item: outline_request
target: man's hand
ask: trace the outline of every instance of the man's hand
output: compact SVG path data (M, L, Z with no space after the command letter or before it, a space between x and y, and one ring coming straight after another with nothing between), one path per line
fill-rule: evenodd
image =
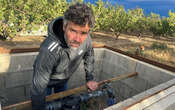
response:
M96 90L98 87L98 83L95 81L88 81L87 83L87 87L92 91Z

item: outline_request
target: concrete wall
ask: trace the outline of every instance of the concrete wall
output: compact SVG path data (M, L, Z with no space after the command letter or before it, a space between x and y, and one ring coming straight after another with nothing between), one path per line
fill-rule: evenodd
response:
M103 73L103 75L101 75L101 80L108 78L113 78L111 77L126 73L134 72L138 72L138 76L136 77L129 78L124 80L113 83L113 89L114 87L116 91L117 103L119 104L117 104L112 107L107 108L106 110L119 110L124 107L137 101L155 93L168 87L173 84L172 82L174 81L175 75L174 73L157 67L129 57L127 56L122 55L118 53L114 52L110 50L105 49L103 65L102 71Z
M116 82L117 83L111 83L116 90L116 94L117 100L121 106L117 105L119 107L126 105L142 98L151 94L168 86L172 83L171 79L175 78L174 74L170 72L154 66L148 64L131 58L107 49L97 48L95 51L95 72L94 76L96 81L100 81L106 79L112 78L112 77L126 73L137 72L140 74L136 77L131 78ZM0 69L0 95L8 98L8 102L2 105L8 105L17 103L26 100L30 98L30 86L32 78L33 70L33 63L38 53L34 52L35 53L8 54L0 55L0 59L5 59L0 61L0 65L4 67ZM73 75L69 81L69 88L73 88L85 84L85 77L83 63L81 61L81 65Z
M7 103L3 104L4 105L8 105L23 101L29 99L29 88L31 83L33 71L33 63L37 53L36 52L34 53L29 53L11 54L2 54L0 55L0 59L4 59L3 62L0 62L1 65L5 65L2 67L6 67L0 69L0 95L5 97L8 99ZM8 61L8 63L3 63L6 61Z
M34 53L30 53L10 54L2 54L0 55L0 59L4 59L2 60L0 60L0 65L4 67L0 69L0 96L3 96L7 98L8 99L7 103L3 103L3 107L4 106L17 103L23 101L28 100L30 97L30 87L32 79L33 71L33 64L37 54L39 54L36 52L32 52ZM69 88L73 88L85 84L85 74L83 64L83 62L81 62L81 65L73 75L69 81ZM95 72L94 76L97 81L99 80L99 76L101 71L103 58L104 49L94 49L95 51Z
M74 88L85 84L85 76L84 65L83 61L82 61L79 68L77 69L70 79L68 83L69 87L70 88ZM102 72L102 66L104 55L104 49L100 48L102 49L97 48L99 49L94 49L95 53L94 52L95 56L94 54L95 58L95 67L94 67L95 69L94 80L98 81L100 80L100 76Z

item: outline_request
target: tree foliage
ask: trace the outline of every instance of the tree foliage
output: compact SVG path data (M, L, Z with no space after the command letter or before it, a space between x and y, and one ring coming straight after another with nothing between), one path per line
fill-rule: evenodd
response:
M29 32L33 30L37 30L42 26L46 25L47 24L54 18L60 16L62 16L64 11L66 10L69 5L66 0L2 0L0 2L0 6L2 7L0 10L0 24L1 22L0 29L0 36L6 38L8 37L11 38L25 31L25 32L28 31Z
M175 37L175 13L171 12L171 9L169 12L169 16L170 16L168 20L168 23L170 27L170 33L173 34L171 35Z
M113 32L115 36L117 40L118 38L122 31L123 32L127 30L128 16L126 12L122 6L115 6L117 7L113 8L114 12L115 13L111 16L108 27L109 27L112 32L113 30Z
M137 9L128 10L128 15L129 17L128 28L129 26L128 31L134 33L139 37L141 36L141 32L142 34L146 29L147 31L148 26L148 22L147 19L144 14L143 9L139 8L135 8Z
M148 16L144 15L143 9L139 8L128 10L126 11L123 6L116 5L118 4L113 5L108 2L103 2L103 0L99 0L94 4L87 3L93 9L96 20L96 24L93 29L93 31L112 31L116 37L117 39L122 32L136 33L138 37L139 36L145 32L148 32L153 33L154 36L175 36L175 14L171 11L169 11L169 17L165 18L161 18L159 14L152 13ZM72 2L69 2L66 0L0 0L0 38L12 38L19 35L24 32L30 32L34 30L37 30L41 28L41 26L45 26L45 32L47 28L47 24L53 19L59 16L63 16L64 11L68 8L68 6L74 3L79 2L83 2L83 0L68 0Z

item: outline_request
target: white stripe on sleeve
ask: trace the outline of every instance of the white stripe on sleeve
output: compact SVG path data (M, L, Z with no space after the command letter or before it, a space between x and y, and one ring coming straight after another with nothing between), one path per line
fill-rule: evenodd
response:
M58 43L57 43L50 49L51 53L58 45Z
M50 49L55 43L54 41L53 43L49 45L48 49Z

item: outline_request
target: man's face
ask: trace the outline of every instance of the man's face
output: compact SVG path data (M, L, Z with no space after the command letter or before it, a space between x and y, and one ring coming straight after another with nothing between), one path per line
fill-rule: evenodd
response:
M87 38L90 27L89 27L87 23L85 26L78 25L70 21L68 21L68 23L66 27L63 26L63 29L67 38L67 42L71 47L75 48L79 47L81 43L83 43L86 38Z

